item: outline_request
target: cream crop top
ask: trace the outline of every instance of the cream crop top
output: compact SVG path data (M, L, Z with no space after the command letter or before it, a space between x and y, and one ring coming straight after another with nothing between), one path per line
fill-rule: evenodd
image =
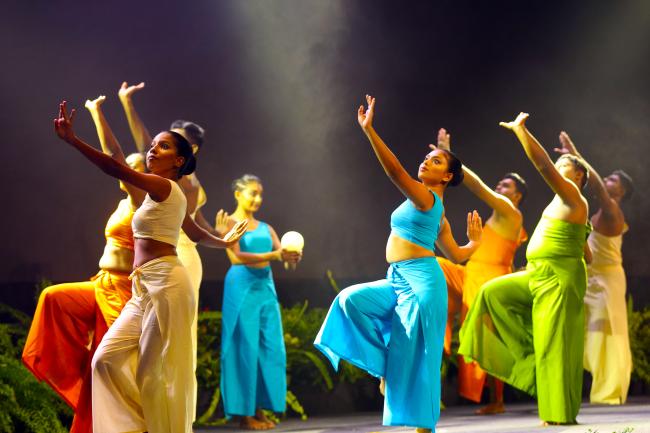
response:
M175 181L170 181L171 185L171 190L169 195L164 201L156 202L147 194L142 204L135 213L132 221L133 237L138 238L151 239L167 243L176 247L178 240L181 227L186 214L187 200L180 186Z

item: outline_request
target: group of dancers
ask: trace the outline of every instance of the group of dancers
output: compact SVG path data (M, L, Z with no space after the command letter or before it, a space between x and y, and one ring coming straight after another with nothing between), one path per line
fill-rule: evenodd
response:
M499 124L516 135L526 154L555 195L545 209L528 245L526 269L512 273L515 251L527 238L519 205L527 193L526 181L517 173L507 173L492 190L450 151L450 136L444 128L439 131L438 140L419 167L418 180L412 179L374 129L375 99L367 95L367 107L359 107L358 120L387 176L407 199L391 214L391 230L386 249L388 268L386 279L347 287L335 298L315 343L336 368L341 358L378 377L384 398L384 425L414 425L420 433L433 431L439 417L441 356L444 348L450 354L451 331L456 313L460 313L459 394L479 403L485 384L490 385L490 404L476 412L483 414L503 413L503 381L537 397L539 418L546 424L574 424L580 407L584 365L592 374L591 403L622 404L626 399L632 366L625 303L625 275L622 267L621 240L626 227L620 205L633 191L632 179L620 169L603 179L581 156L565 131L560 134L561 147L554 149L561 154L555 163L526 127L527 113L520 113L514 121ZM442 205L444 189L462 183L493 210L484 227L475 211L467 214L467 244L460 248L453 238ZM599 207L589 223L589 205L581 190L590 184ZM448 259L434 256L436 246Z
M383 424L414 426L419 431L434 431L440 412L442 351L451 356L451 329L460 314L459 393L479 403L486 383L490 389L490 404L478 413L503 412L503 381L538 397L540 420L552 424L575 424L581 400L583 364L593 375L591 402L624 404L631 370L625 303L625 282L620 249L626 224L619 204L633 192L631 177L619 170L603 180L578 152L566 133L560 134L560 156L555 163L526 128L527 113L500 125L514 132L532 163L555 194L528 243L526 269L512 274L515 251L527 238L519 205L528 193L525 180L516 173L508 173L493 191L451 151L450 135L443 128L418 170L417 180L410 176L373 127L376 100L368 95L356 116L387 176L407 199L391 215L386 257L389 267L384 280L350 286L336 296L314 343L336 368L341 358L377 377L385 398ZM196 244L225 249L232 265L225 276L221 348L221 388L226 416L237 416L243 429L263 430L275 427L262 410L285 411L286 359L280 313L270 262L281 261L294 265L303 258L300 252L283 250L272 226L255 218L264 194L261 179L247 174L232 182L237 208L231 215L219 210L213 227L200 212L207 197L195 173L196 155L203 143L204 130L194 122L178 121L152 138L133 105L133 94L145 86L122 84L119 94L138 152L126 157L102 113L103 96L85 103L96 126L102 152L76 137L73 127L74 112L61 103L54 124L56 134L108 175L118 179L125 194L105 227L106 244L97 273L90 281L55 285L42 291L23 353L23 361L36 377L47 382L75 411L71 432L191 432L196 409L196 316L202 267ZM444 212L443 199L446 187L462 184L494 210L484 225L476 210L467 214L467 244L458 246ZM580 191L589 183L599 207L589 223L588 203ZM435 246L448 258L435 257ZM588 281L585 260L590 263Z
M221 362L221 387L227 416L240 416L242 428L265 429L274 426L261 409L284 412L286 389L286 360L279 308L270 266L271 260L294 264L301 260L301 253L282 250L275 229L254 217L262 202L262 180L247 174L232 182L237 208L231 215L220 210L212 227L200 211L207 197L195 173L196 154L203 143L204 130L195 123L179 120L152 138L134 108L132 96L145 85L129 86L124 82L119 93L138 152L126 157L102 113L103 96L85 103L95 123L103 153L80 140L73 131L74 110L69 114L64 101L54 122L55 133L108 175L120 179L120 187L127 195L108 220L105 231L106 245L99 263L100 271L90 281L55 285L42 291L23 352L23 362L35 375L53 388L75 411L71 432L190 432L195 415L196 391L197 302L203 267L195 244L227 249L232 266L227 273L224 296Z

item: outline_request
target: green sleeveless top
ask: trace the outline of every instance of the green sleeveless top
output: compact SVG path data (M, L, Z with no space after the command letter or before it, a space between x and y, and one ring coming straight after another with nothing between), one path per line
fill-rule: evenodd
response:
M582 258L584 254L584 245L588 236L591 231L591 224L576 224L551 218L546 216L542 216L531 237L527 247L526 256L528 260L534 259L563 257Z

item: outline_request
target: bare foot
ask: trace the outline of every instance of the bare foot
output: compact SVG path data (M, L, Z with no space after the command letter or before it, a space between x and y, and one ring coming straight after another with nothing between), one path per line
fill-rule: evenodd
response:
M271 420L267 417L262 409L258 409L255 415L255 419L266 424L267 425L269 429L275 428L276 424Z
M543 427L556 426L572 425L576 425L578 423L576 422L557 422L547 421L543 421L542 424Z
M102 105L106 98L104 95L101 95L94 100L86 100L85 104L85 108L86 108L91 111L96 110Z
M385 380L384 378L380 378L379 389L381 395L384 396L385 396Z
M255 417L247 416L242 416L240 422L240 429L251 430L267 430L271 428L267 423L259 421Z
M477 415L491 415L503 413L505 412L505 408L503 403L501 402L497 402L495 403L491 403L486 406L475 411L476 416Z

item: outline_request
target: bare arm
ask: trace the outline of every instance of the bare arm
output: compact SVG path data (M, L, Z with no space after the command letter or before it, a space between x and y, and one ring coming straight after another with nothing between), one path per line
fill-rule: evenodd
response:
M135 109L132 99L133 94L145 87L144 81L134 86L128 86L127 82L123 82L118 93L119 97L124 109L128 122L136 147L140 153L145 153L148 145L152 142L152 137Z
M130 184L147 192L156 201L161 201L167 198L171 191L171 187L170 180L153 174L142 173L132 169L127 165L116 160L110 156L96 149L79 139L74 133L72 126L75 110L72 110L70 117L67 113L65 101L60 104L58 118L54 119L54 126L56 134L62 139L74 147L92 163L109 175Z
M433 206L434 200L433 196L423 184L417 181L410 176L393 153L375 131L372 125L374 114L375 98L366 95L368 106L367 111L362 104L358 110L358 120L359 124L369 140L375 153L387 176L404 195L414 203L417 208L424 211L428 210Z
M208 232L214 236L219 237L223 236L228 231L220 232L215 228L210 225L205 218L201 210L198 210L195 215L194 219L197 225Z
M117 139L113 133L103 113L101 106L107 97L102 95L92 101L87 99L85 106L89 111L94 122L103 152L122 164L127 164L125 156L121 147ZM145 193L141 190L128 183L123 183L124 187L129 195L134 205L139 206L143 201Z
M286 261L292 263L298 262L300 258L300 253L287 251L282 250L279 239L273 228L269 225L269 229L272 240L272 251L264 253L258 253L242 252L238 243L226 251L232 264L243 264L247 265L273 261Z
M248 220L243 220L233 225L229 232L222 238L213 235L209 232L198 225L192 218L187 212L181 228L192 241L204 246L214 248L231 248L236 246L238 241L245 232L248 224Z
M579 152L569 136L564 130L559 134L559 139L562 146L561 148L555 148L554 150L559 153L564 154L568 153L577 156L583 160L589 171L589 176L588 185L593 191L599 207L603 210L603 212L611 217L620 215L620 209L617 203L612 199L607 190L603 180L599 174L582 156ZM623 221L622 214L621 216L621 230Z
M510 122L500 122L501 126L514 132L521 143L529 159L530 160L549 186L562 200L565 203L572 208L579 208L584 205L583 199L577 186L572 182L563 177L556 168L545 149L526 128L525 123L528 117L528 113L520 113L514 121Z
M482 221L476 210L467 214L467 233L469 241L466 245L462 246L458 245L453 236L448 220L444 217L436 244L446 257L454 263L460 263L466 261L480 245L482 232Z
M464 174L463 183L475 196L485 203L502 217L511 221L522 222L522 217L521 213L510 200L502 195L497 193L486 185L479 176L463 164L463 170ZM438 148L451 151L450 135L443 127L438 131L437 146L429 145L433 149Z
M521 213L509 199L503 195L499 194L489 187L470 169L467 166L463 165L464 176L463 180L463 184L477 197L500 215L505 218L511 221L522 221L522 217Z

